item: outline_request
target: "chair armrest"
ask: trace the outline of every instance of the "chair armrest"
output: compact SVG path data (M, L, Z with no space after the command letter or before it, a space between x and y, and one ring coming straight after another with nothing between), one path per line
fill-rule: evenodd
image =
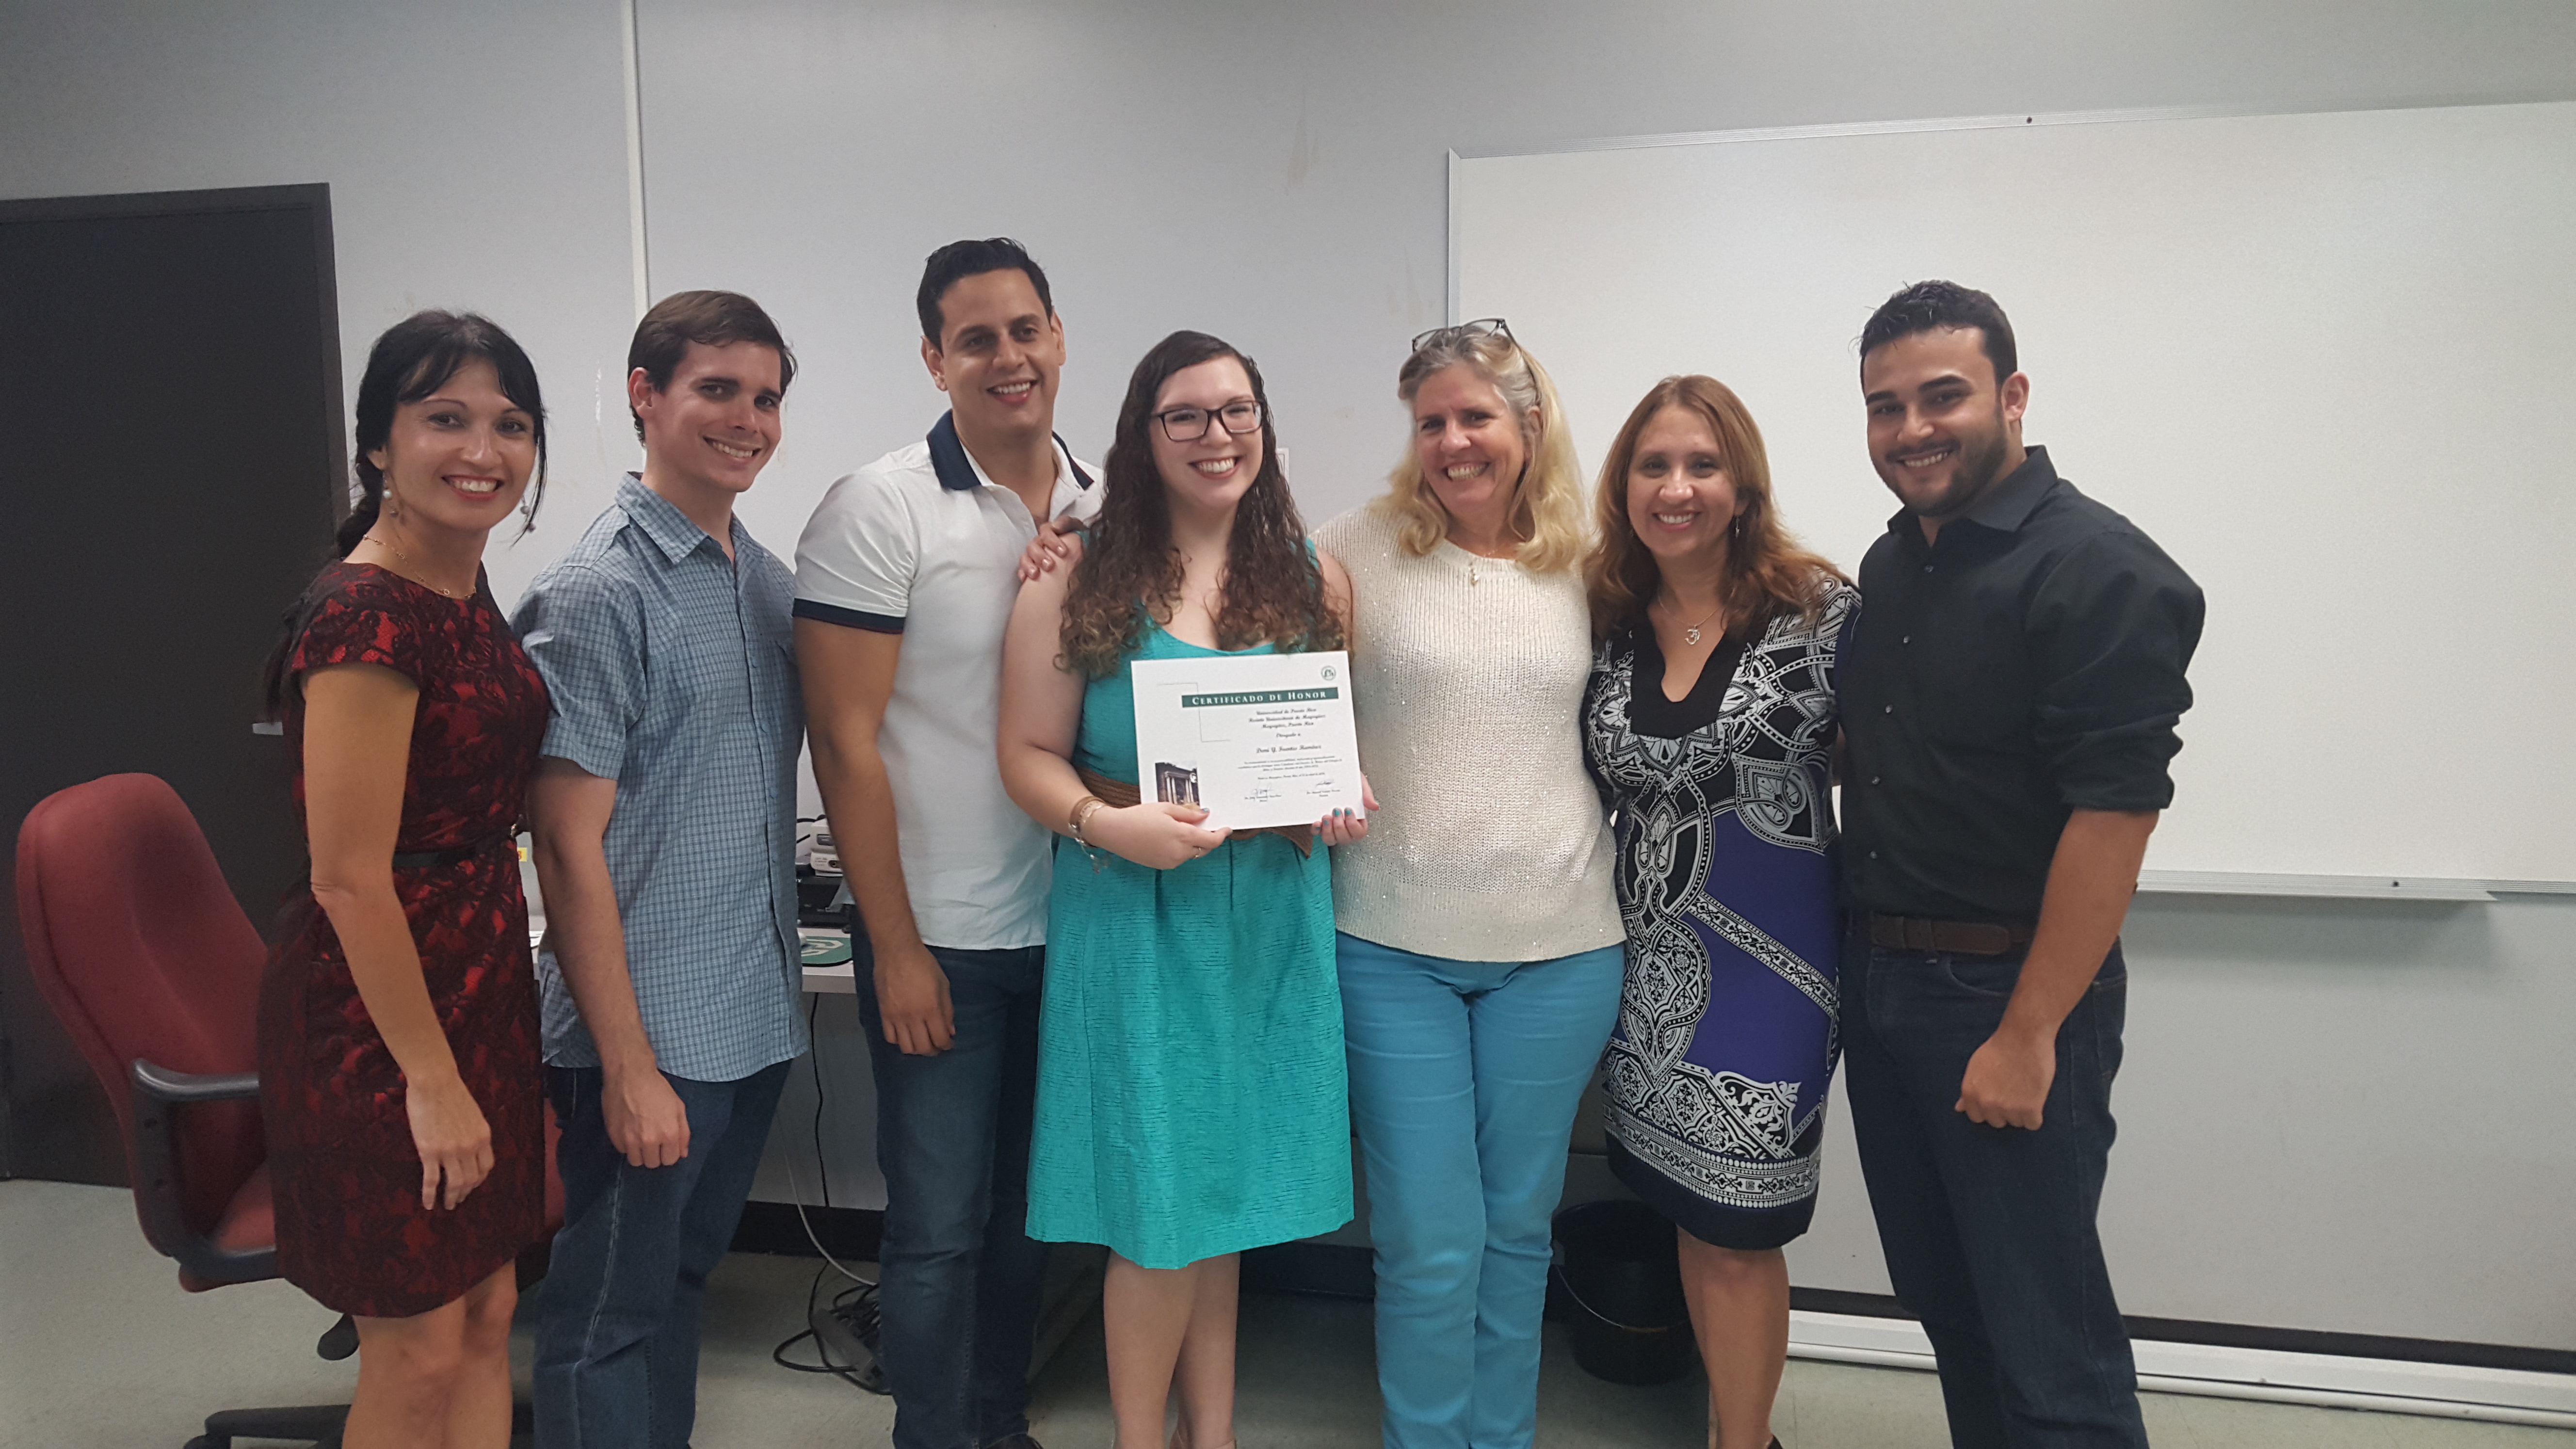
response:
M146 1095L159 1102L186 1104L256 1098L260 1089L257 1072L211 1075L191 1074L161 1067L138 1057L131 1066L129 1075L138 1091L138 1104Z
M188 1223L181 1194L173 1110L176 1106L256 1098L258 1091L257 1073L202 1075L174 1071L139 1058L130 1065L139 1174L134 1189L148 1238L186 1273L207 1282L221 1284L264 1280L278 1276L274 1246L247 1250L222 1250Z

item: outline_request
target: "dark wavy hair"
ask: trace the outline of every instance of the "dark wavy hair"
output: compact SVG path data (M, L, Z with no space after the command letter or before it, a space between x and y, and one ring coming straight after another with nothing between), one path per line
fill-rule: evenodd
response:
M1831 562L1801 545L1780 522L1760 432L1740 398L1721 382L1703 375L1664 377L1639 401L1615 438L1600 471L1596 493L1597 541L1583 568L1596 638L1607 638L1641 622L1661 585L1660 565L1638 536L1628 512L1629 472L1642 436L1656 415L1670 407L1695 414L1708 424L1718 444L1724 470L1742 509L1731 531L1719 597L1724 628L1741 634L1786 613L1800 613L1813 625L1831 599L1833 584L1850 582Z
M1149 614L1158 622L1170 621L1183 579L1182 561L1173 545L1166 487L1156 466L1149 429L1160 389L1176 372L1229 356L1241 363L1262 413L1263 460L1236 510L1223 577L1223 604L1216 621L1218 647L1235 651L1268 642L1282 649L1321 650L1344 647L1344 632L1324 597L1321 574L1280 465L1274 423L1260 370L1252 359L1216 337L1186 329L1167 336L1144 356L1131 377L1104 468L1102 508L1069 584L1061 634L1063 667L1093 679L1109 676L1140 640Z
M367 455L386 446L399 405L426 400L474 360L490 363L505 399L531 416L538 465L522 509L521 537L531 529L544 492L547 454L546 416L535 368L525 352L507 332L480 314L423 310L388 328L372 345L354 404L354 468L357 496L335 536L335 558L345 558L380 519L384 490L384 476ZM272 652L264 674L266 700L275 712L292 692L286 668L305 601L300 595L284 616L284 633Z
M1889 297L1869 318L1859 340L1859 354L1864 363L1869 353L1890 342L1928 331L1977 330L1999 385L2017 371L2017 346L2012 327L1999 303L1988 293L1945 280L1915 282Z

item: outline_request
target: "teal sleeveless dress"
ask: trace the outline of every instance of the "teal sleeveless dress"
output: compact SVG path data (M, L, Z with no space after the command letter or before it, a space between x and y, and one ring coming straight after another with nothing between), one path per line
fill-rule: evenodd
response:
M1163 1269L1331 1231L1353 1217L1350 1142L1328 850L1319 843L1307 857L1274 833L1232 839L1208 855L1162 872L1098 851L1098 869L1080 844L1059 836L1054 856L1027 1229L1033 1240L1103 1244L1140 1266ZM1087 685L1075 750L1077 765L1120 780L1138 779L1131 680L1124 660L1116 673ZM1218 653L1177 639L1150 621L1130 660L1200 657Z

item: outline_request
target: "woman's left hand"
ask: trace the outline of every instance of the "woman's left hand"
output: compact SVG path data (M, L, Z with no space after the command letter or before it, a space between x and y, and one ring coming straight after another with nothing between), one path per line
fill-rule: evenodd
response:
M1362 811L1338 810L1319 820L1314 828L1321 843L1329 847L1353 843L1364 837L1368 829L1368 815L1380 808L1364 774L1362 780Z

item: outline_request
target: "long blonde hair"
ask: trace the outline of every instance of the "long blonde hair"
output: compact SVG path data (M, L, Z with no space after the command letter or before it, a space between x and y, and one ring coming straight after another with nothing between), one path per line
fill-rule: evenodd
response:
M1671 407L1695 414L1708 424L1717 440L1724 470L1742 509L1729 541L1720 597L1726 628L1736 629L1786 613L1801 613L1811 625L1821 617L1836 584L1850 582L1831 562L1801 545L1779 520L1761 434L1740 398L1714 377L1690 375L1665 377L1637 404L1612 444L1598 479L1595 508L1600 537L1583 566L1596 638L1605 638L1641 621L1660 584L1660 568L1635 531L1628 512L1628 474L1643 432L1659 412Z
M1582 501L1583 484L1564 410L1551 378L1539 362L1507 334L1445 329L1431 337L1406 360L1398 375L1398 397L1409 405L1427 379L1451 366L1467 366L1497 390L1521 432L1528 455L1521 477L1515 481L1507 521L1510 531L1524 539L1516 553L1517 562L1536 573L1563 572L1579 565L1589 541ZM1371 506L1396 519L1398 546L1410 557L1428 556L1444 540L1451 520L1424 477L1418 447L1409 444L1390 476L1390 491Z

